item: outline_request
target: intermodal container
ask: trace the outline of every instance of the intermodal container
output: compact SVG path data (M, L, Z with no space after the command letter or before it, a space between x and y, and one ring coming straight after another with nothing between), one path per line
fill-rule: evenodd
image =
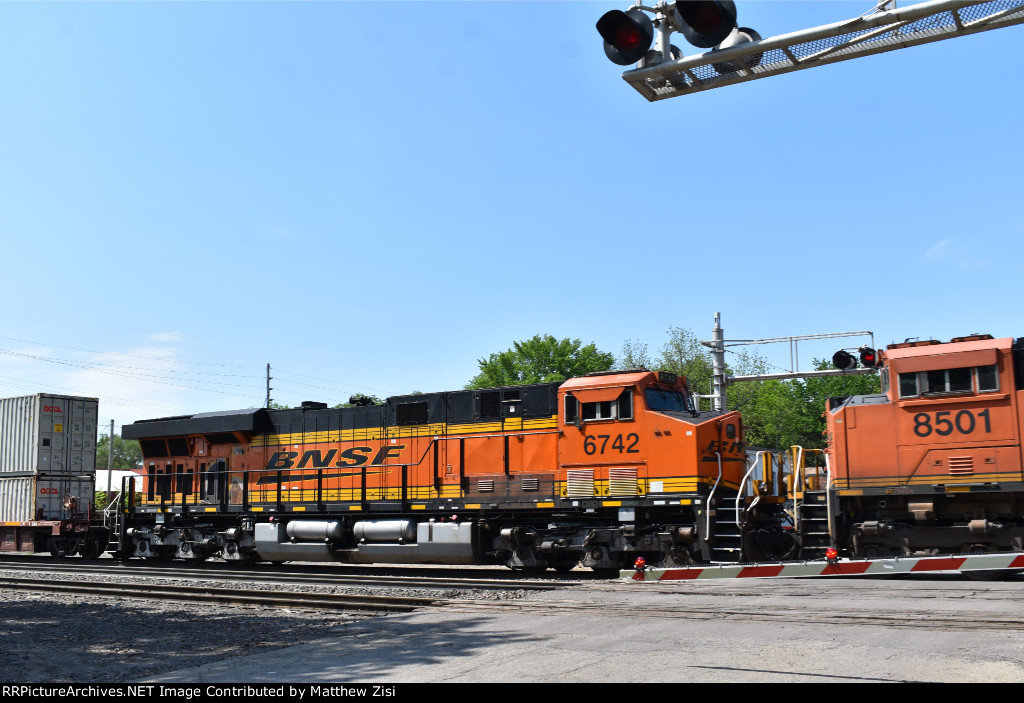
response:
M80 476L92 474L95 470L98 423L98 399L38 393L33 395L0 399L0 477L47 475L52 476Z
M70 519L73 515L87 515L93 504L95 485L95 475L85 476L44 476L0 477L0 523L8 525L33 521L54 521Z

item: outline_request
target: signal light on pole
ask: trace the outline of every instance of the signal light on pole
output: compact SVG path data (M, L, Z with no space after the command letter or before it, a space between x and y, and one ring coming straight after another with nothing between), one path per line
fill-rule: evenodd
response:
M674 7L682 21L682 25L679 29L691 45L701 48L712 48L724 41L736 27L737 11L733 0L705 0L693 1L680 0L674 3Z
M832 358L833 364L837 369L844 370L849 370L857 367L856 359L850 354L844 350L840 350L834 354Z
M645 13L635 8L625 12L618 10L612 10L604 14L597 22L597 29L604 40L605 53L612 62L621 65L628 65L640 61L650 48L654 37L653 23Z
M876 350L866 346L859 348L859 356L861 365L867 368L874 368L878 362Z

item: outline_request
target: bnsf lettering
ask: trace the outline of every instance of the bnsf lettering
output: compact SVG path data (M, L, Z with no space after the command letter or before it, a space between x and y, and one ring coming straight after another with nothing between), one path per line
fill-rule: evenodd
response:
M740 453L744 451L744 445L740 442L736 441L731 443L714 440L709 443L709 444L705 451L707 453L712 453L716 452L723 453Z
M369 455L372 451L372 447L352 447L341 452L340 457L342 458L338 462L338 466L345 467L359 466L364 465L368 461Z
M397 457L401 452L405 445L393 445L395 446L381 448L374 459L371 465L377 465L386 463L387 459Z
M320 450L311 450L304 453L301 460L298 465L300 469L305 468L311 464L315 468L322 468L330 466L331 461L337 452L337 449L332 449L327 452L326 457L322 457Z
M299 455L297 452L275 452L271 457L266 466L266 470L280 470L292 468L295 458Z
M43 406L43 411L46 412L58 413L62 413L61 406Z
M324 455L318 450L309 450L303 453L301 460L296 464L295 460L299 457L299 452L276 452L272 454L266 466L266 470L286 470L294 468L300 469L312 467L317 468L329 467L336 455L339 459L333 465L340 467L353 467L367 465L377 465L387 463L388 459L399 457L406 444L380 448L370 462L370 457L374 449L366 446L352 447L338 453L338 449L331 449Z

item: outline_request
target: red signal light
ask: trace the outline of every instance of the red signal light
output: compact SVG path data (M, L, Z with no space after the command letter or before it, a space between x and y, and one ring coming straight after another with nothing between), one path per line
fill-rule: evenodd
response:
M605 53L612 62L621 65L628 65L640 61L646 54L653 42L654 34L653 23L645 13L639 10L633 9L626 12L615 10L605 13L597 22L597 30L604 40Z
M878 361L876 350L869 347L862 347L859 351L860 360L862 365L867 368L874 368Z
M634 24L620 26L616 34L614 44L616 48L622 51L632 51L642 43L642 34Z
M836 549L830 546L825 553L826 559L830 561L836 560L838 556L838 553Z

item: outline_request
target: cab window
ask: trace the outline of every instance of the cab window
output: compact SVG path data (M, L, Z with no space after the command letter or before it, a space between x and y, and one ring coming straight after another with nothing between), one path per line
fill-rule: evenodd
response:
M675 390L667 390L652 387L645 389L645 398L648 408L653 411L676 411L685 412L691 409L685 395L679 391Z
M572 424L576 422L577 412L582 421L616 420L633 420L633 412L632 389L626 389L614 400L579 403L575 397L567 395L565 399L565 424Z
M940 395L991 392L998 391L998 375L996 364L982 367L967 367L898 374L900 398Z

